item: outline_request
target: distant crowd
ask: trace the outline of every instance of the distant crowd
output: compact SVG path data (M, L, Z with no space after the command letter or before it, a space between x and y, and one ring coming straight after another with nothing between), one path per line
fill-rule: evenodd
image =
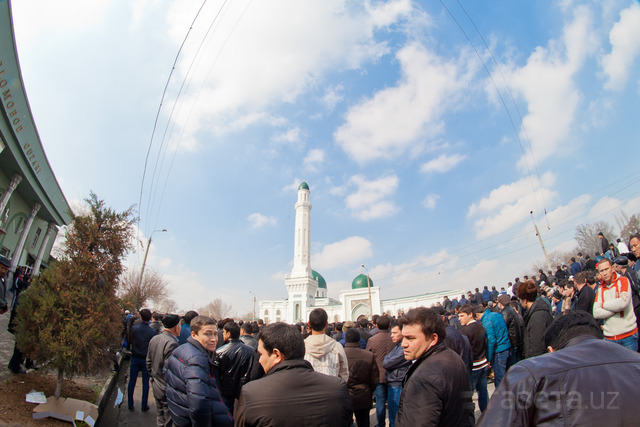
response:
M540 270L535 277L518 279L497 291L492 285L451 299L446 297L434 307L416 307L397 317L386 315L362 316L355 321L329 323L327 313L321 308L312 309L307 322L295 324L234 321L226 318L219 321L190 311L181 318L176 314L161 315L145 309L125 319L123 335L131 356L128 395L129 410L135 411L133 393L139 372L143 379L142 412L148 409L149 377L158 411L157 425L322 426L369 426L374 402L376 425L420 426L523 425L553 424L574 425L635 425L638 419L631 402L640 399L640 392L632 379L640 376L640 356L638 352L638 321L640 317L640 261L640 235L632 235L628 249L607 244L607 250L591 258L578 253L569 266L558 266L554 274ZM491 380L497 388L491 397L487 390ZM472 400L474 391L478 396L478 410Z

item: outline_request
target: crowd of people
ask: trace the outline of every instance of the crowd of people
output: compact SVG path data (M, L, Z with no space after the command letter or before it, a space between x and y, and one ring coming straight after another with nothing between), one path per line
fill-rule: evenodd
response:
M374 407L377 426L395 426L444 425L454 426L489 425L589 424L634 425L636 416L630 401L640 396L632 380L639 376L638 331L640 300L640 235L633 235L627 251L608 250L591 258L578 253L569 266L558 266L554 274L540 270L535 276L518 279L499 290L488 286L451 299L447 297L433 307L416 307L399 316L376 315L351 321L329 323L327 314L321 307L311 311L307 322L291 325L280 322L268 324L223 319L218 321L191 311L181 317L171 314L163 316L144 310L129 320L126 335L131 351L129 409L133 410L133 393L138 372L143 372L142 411L148 409L148 378L152 378L154 398L158 409L158 425L234 425L239 426L296 425L366 426ZM488 384L492 380L496 391L489 397ZM477 392L477 409L472 399Z

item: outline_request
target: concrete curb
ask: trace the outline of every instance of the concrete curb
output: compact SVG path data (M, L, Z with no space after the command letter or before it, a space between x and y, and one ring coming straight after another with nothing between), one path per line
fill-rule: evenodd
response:
M98 407L98 418L96 421L96 425L99 425L99 421L106 405L112 393L115 386L116 386L118 377L121 369L118 369L118 372L111 372L95 401L95 403ZM121 366L124 356L121 352L117 357L118 366Z

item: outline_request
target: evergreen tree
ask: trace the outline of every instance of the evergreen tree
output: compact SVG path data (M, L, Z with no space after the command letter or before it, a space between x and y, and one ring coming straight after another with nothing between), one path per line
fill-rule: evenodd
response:
M99 372L109 367L113 353L119 348L122 328L121 310L116 297L117 278L123 270L122 259L132 247L133 231L133 208L119 213L108 207L92 192L87 200L91 213L83 215L71 214L72 221L66 232L66 246L60 260L52 264L21 296L17 316L16 339L19 347L26 356L57 370L58 378L55 394L59 398L63 375L90 374Z

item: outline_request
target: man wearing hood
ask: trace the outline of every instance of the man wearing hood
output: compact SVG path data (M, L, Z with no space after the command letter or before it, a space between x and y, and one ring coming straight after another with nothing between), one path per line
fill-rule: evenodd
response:
M540 298L536 299L538 294L538 288L533 280L529 280L520 283L516 291L516 294L522 306L526 311L523 317L525 322L524 335L524 359L537 356L545 353L544 338L545 331L549 327L553 320L549 310L549 306Z
M304 359L310 362L314 370L327 375L337 376L347 382L349 378L348 363L344 348L337 342L325 334L325 329L328 324L328 316L325 310L321 308L316 308L310 313L309 320L309 325L311 329L311 334L305 340L305 354Z

